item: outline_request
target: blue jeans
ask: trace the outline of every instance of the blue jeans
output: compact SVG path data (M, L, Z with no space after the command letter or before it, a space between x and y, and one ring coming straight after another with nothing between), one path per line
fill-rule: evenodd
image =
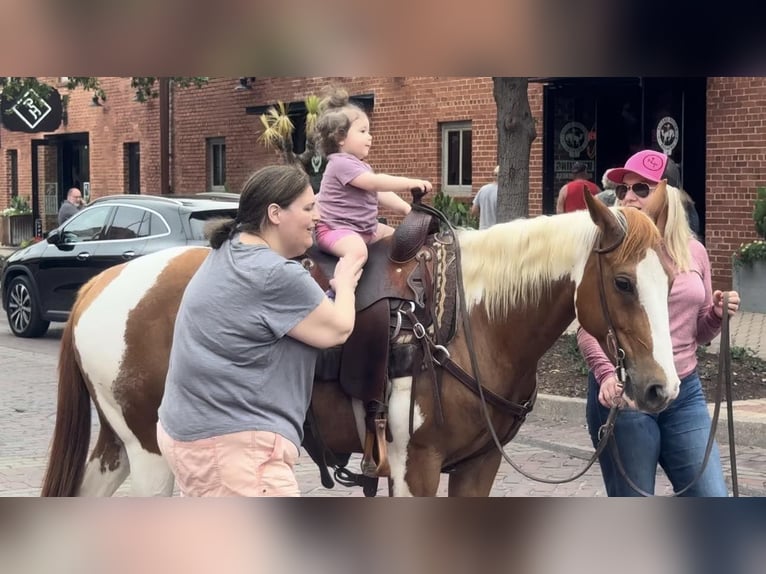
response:
M710 430L711 420L698 376L695 372L681 380L679 396L662 413L650 415L631 409L623 409L617 416L614 435L622 465L633 482L644 491L654 493L657 463L662 467L676 492L687 486L696 476L702 463ZM713 446L704 472L694 486L682 495L693 497L727 497L728 493L723 473L717 442ZM603 478L608 496L639 496L622 476L613 460L612 447L608 445L599 458ZM598 444L598 430L607 419L609 411L598 402L599 387L594 376L590 372L586 413L588 427L594 446Z

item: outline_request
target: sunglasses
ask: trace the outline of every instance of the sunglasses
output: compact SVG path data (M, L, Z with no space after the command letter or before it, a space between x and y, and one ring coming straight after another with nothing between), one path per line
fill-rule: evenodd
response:
M628 191L632 189L633 193L640 198L646 198L653 189L648 183L640 182L630 185L620 184L615 189L616 196L620 200L624 199Z

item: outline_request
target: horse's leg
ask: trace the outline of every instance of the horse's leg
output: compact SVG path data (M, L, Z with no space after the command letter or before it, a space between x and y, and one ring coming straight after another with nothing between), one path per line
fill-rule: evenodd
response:
M392 378L391 394L389 400L389 425L393 440L388 449L393 495L398 497L405 496L435 496L438 489L443 459L431 446L419 446L411 442L409 424L412 377ZM416 401L413 416L413 432L430 430L421 428L426 419L420 406Z
M130 468L124 445L101 415L99 436L90 458L85 468L84 475L79 492L79 496L111 496L120 486L128 475Z
M131 491L134 496L173 496L174 477L165 459L160 455L145 450L139 441L135 440L125 445L130 460L131 478Z
M485 497L489 495L499 468L501 460L501 454L493 447L492 450L480 456L461 463L449 476L449 483L448 492L449 496L462 497Z

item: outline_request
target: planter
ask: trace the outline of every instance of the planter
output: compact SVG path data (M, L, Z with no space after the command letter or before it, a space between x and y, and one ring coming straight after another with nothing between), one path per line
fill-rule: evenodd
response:
M24 214L22 215L14 215L0 216L0 244L8 246L19 246L23 241L33 238L33 218L32 214Z
M766 314L766 261L757 261L751 265L733 266L733 289L737 291L741 298L740 310L749 312L762 313Z

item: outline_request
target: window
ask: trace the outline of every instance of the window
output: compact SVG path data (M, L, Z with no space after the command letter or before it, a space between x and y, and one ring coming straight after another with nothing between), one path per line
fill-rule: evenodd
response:
M237 215L237 210L227 211L219 211L212 212L199 212L193 213L190 217L191 239L195 240L206 241L205 228L208 222L213 219L224 219L229 218L234 219Z
M18 196L18 150L9 150L6 152L7 172L9 193L10 197L14 197Z
M141 238L168 233L169 231L166 225L158 215L150 211L141 208L126 206L119 206L111 223L104 237L107 240L121 240Z
M125 193L132 194L140 194L140 144L137 142L124 143L124 162L125 184Z
M470 122L443 124L441 128L442 136L442 189L445 194L461 196L471 196L472 182L472 134Z
M209 172L208 183L208 191L225 191L226 173L226 151L225 138L209 138L207 141L208 174Z
M96 207L94 206L79 213L72 217L70 221L66 223L62 231L63 242L68 244L92 241L97 241L102 239L102 232L112 208L110 206Z

